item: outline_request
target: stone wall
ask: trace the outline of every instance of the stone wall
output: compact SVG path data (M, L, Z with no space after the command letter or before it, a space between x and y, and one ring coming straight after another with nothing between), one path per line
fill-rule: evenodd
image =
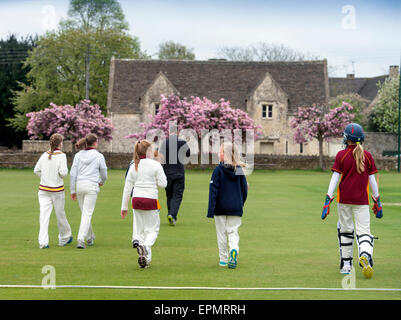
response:
M22 152L25 153L42 153L48 151L50 147L49 148L49 143L48 141L40 140L24 140L23 143L22 148ZM110 147L111 143L106 141L99 141L98 151L103 152L110 152ZM63 144L63 151L67 153L72 153L73 151L72 145L71 141L64 141Z
M319 159L315 156L295 156L273 155L255 155L255 169L283 170L290 169L306 169L304 170L317 169L319 166ZM26 153L20 152L10 153L0 153L0 168L33 168L42 153ZM119 169L126 169L131 161L133 155L125 153L104 153L104 154L108 168ZM397 157L383 157L375 159L378 169L385 171L392 171L397 169ZM330 157L325 157L324 160L325 168L328 169L334 164L334 158ZM187 168L199 168L210 169L215 167L215 165L188 165ZM67 154L68 162L68 166L71 167L73 157L72 153Z
M384 151L394 151L398 150L398 135L389 133L371 132L367 132L364 144L364 148L370 152L377 157L382 156Z

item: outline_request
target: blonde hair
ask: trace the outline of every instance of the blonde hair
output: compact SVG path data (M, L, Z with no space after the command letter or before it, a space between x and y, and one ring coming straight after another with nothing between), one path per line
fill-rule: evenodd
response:
M358 173L361 174L365 171L365 153L361 143L357 142L356 145L355 149L353 151L353 155L356 162L356 168Z
M88 134L85 138L80 139L76 144L75 147L79 150L83 150L89 147L91 147L98 141L98 137L95 134L91 133L92 134Z
M229 143L222 143L220 149L222 152L223 150L224 158L224 162L235 167L242 166L240 167L245 167L245 163L242 162L237 148L235 144Z
M134 155L133 159L135 164L135 168L137 172L140 160L140 156L146 156L148 150L151 146L151 143L146 140L144 140L136 142L134 149Z
M47 159L51 160L54 152L60 145L63 142L64 138L61 134L53 134L50 138L49 145L50 143L50 149L49 158Z

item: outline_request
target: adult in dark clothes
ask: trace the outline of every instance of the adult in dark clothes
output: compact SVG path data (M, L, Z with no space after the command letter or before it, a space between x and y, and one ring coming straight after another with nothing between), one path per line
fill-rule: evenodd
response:
M167 198L168 216L167 216L170 226L175 226L176 224L178 212L182 201L185 188L185 171L183 163L185 157L190 158L190 149L186 142L180 139L176 135L172 135L165 141L164 141L160 150L163 156L163 160L162 162L164 171L167 178L166 196Z

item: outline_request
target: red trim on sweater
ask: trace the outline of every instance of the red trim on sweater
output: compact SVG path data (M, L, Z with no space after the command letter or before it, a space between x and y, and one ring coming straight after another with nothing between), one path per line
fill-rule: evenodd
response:
M145 211L152 210L160 210L161 208L158 200L156 199L143 198L137 197L133 197L132 200L132 205L133 209L142 210L147 210Z

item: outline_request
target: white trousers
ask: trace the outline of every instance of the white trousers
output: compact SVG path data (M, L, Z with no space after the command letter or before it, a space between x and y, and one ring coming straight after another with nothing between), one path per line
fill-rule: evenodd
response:
M341 234L346 233L353 233L355 229L355 231L359 254L365 252L372 256L373 256L373 237L370 230L370 214L368 205L351 205L338 203L338 208L339 222L338 224L339 230ZM341 247L342 254L342 258L352 258L353 254L353 249L352 245L351 245ZM349 242L354 240L348 238L348 240L344 238L340 241L345 242ZM353 217L355 221L354 225Z
M242 222L242 218L237 216L231 216L215 215L214 217L215 221L217 238L219 253L220 261L228 263L229 259L229 252L235 249L239 254L239 243L240 237L238 232Z
M67 220L64 207L65 203L65 192L53 193L40 190L38 193L38 197L40 206L40 228L38 241L40 246L45 246L49 244L49 240L48 229L51 214L54 208L57 220L58 227L59 233L59 245L64 245L70 238L72 234L71 232L71 228Z
M81 210L81 221L78 236L78 241L83 241L93 239L96 237L93 231L91 222L96 203L99 190L99 186L94 184L86 183L82 183L78 182L76 190L77 195L77 199Z
M160 210L141 210L133 209L133 236L132 241L136 240L139 241L139 244L145 246L147 251L147 255L146 258L149 263L152 259L152 252L151 250L157 239L159 233L160 227Z

